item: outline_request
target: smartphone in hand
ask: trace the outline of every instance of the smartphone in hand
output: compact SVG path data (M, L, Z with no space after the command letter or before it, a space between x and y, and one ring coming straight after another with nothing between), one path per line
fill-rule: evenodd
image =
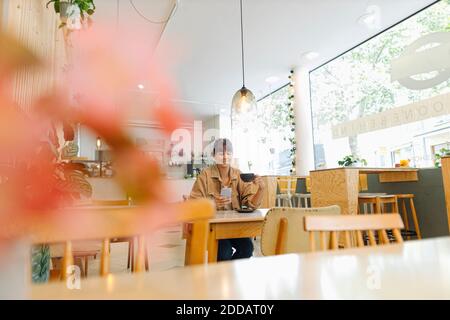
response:
M227 187L225 187L221 189L221 196L227 198L231 198L231 188Z

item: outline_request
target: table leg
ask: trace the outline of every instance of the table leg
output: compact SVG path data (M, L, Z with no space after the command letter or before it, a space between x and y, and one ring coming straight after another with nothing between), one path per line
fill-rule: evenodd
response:
M216 238L216 230L215 225L211 225L210 228L208 238L208 263L212 263L217 262L218 246L218 241Z
M136 261L135 272L140 273L138 272L143 272L145 269L145 253L146 255L145 248L145 240L146 242L145 236L140 235L139 237L138 235L138 247Z
M186 226L186 230L184 232L184 238L186 239L185 258L185 266L189 265L191 260L190 255L192 243L192 226L191 224L187 224Z
M192 224L192 231L187 234L187 240L185 258L185 265L198 264L204 264L206 261L207 244L208 238L209 225L208 221L199 221Z

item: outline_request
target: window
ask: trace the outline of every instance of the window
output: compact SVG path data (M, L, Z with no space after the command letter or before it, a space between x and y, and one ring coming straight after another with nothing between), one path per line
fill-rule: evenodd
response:
M449 48L450 24L450 2L440 1L320 67L310 72L311 102L313 122L314 151L316 168L336 167L338 161L347 155L352 154L367 160L369 167L392 167L403 159L410 159L410 165L420 167L433 166L434 152L433 146L450 141L449 97L450 93L450 69L448 65L448 57L442 53Z
M288 139L294 135L290 125L288 104L289 96L289 91L288 86L284 86L261 100L257 103L257 109L252 112L233 118L233 141L236 160L235 164L243 171L255 172L261 175L289 175L292 164L290 155L291 143Z

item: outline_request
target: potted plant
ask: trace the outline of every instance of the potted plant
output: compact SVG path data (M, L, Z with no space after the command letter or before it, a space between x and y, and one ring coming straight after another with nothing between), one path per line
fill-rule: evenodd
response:
M72 124L64 123L63 128L65 145L61 150L60 148L58 135L54 125L52 130L49 134L48 141L42 144L41 153L47 152L51 155L53 162L54 173L57 183L52 187L52 191L57 194L63 199L71 201L84 197L89 198L92 194L92 187L85 178L86 173L82 165L74 163L67 163L62 161L65 148L70 144L66 143L73 143L75 134ZM50 261L51 257L50 246L47 244L33 246L31 254L32 264L32 281L36 283L45 282L49 281L50 269ZM35 171L39 168L33 168Z
M338 161L338 164L339 166L348 167L367 166L367 162L366 160L353 155L346 155L342 160Z
M434 164L436 168L442 167L441 166L441 158L445 156L450 156L450 149L445 148L441 148L438 153L437 152L434 156Z
M60 27L68 26L72 29L77 29L81 28L81 22L84 22L86 15L91 16L95 11L96 7L93 0L63 0L65 1L57 0L50 0L46 5L47 9L52 2L54 7L55 12L60 15L61 22Z

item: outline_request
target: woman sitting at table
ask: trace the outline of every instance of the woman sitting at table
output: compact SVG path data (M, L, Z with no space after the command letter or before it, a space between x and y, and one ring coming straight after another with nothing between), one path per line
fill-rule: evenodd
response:
M190 195L190 199L203 198L213 198L216 204L217 210L234 210L246 207L255 209L259 207L262 199L263 191L265 187L263 180L258 176L251 182L247 183L241 180L240 175L240 171L230 166L233 156L233 148L230 140L226 139L219 139L215 141L212 153L215 164L203 170L198 176ZM252 257L253 251L253 244L251 238L241 238L237 239L231 239L219 240L218 253L217 261L220 261ZM221 196L221 190L226 187L231 188L231 198ZM258 189L256 193L252 192L252 185L256 185Z

